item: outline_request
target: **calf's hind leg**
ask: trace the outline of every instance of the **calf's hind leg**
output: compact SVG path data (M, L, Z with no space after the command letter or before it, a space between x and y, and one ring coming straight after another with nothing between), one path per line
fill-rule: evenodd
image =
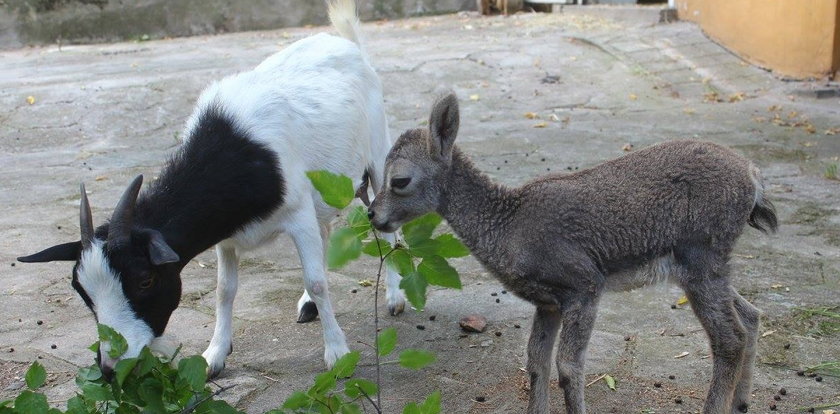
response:
M578 294L567 299L562 304L562 323L556 361L559 377L559 383L564 393L567 414L585 414L584 389L584 366L587 346L591 336L597 313L598 293L578 292Z
M718 414L732 412L733 395L742 371L742 366L745 360L745 350L747 346L747 333L735 308L733 292L729 282L728 270L724 264L719 272L699 274L690 270L682 284L694 312L708 335L713 355L713 375L704 407L703 414Z
M744 413L748 411L752 380L753 369L756 353L756 345L758 337L760 311L733 290L734 302L734 307L739 316L740 321L744 327L746 335L745 339L746 341L743 360L741 366L739 378L735 389L732 407L732 413Z

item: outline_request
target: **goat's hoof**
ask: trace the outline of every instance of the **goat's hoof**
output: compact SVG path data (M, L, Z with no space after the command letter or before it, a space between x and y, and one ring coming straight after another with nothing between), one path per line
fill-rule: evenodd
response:
M318 316L318 311L317 307L313 301L307 301L301 308L298 316L297 323L306 323L314 321Z
M227 355L228 355L232 354L233 350L233 348L232 343L229 347L229 349Z
M225 363L222 363L221 366L213 367L215 366L208 366L207 372L208 378L209 379L214 379L218 377L224 369L225 367Z
M738 411L742 413L747 413L749 409L749 404L747 403L743 403L738 406Z
M404 302L393 305L389 305L388 308L390 316L397 316L402 313L404 312L405 305Z

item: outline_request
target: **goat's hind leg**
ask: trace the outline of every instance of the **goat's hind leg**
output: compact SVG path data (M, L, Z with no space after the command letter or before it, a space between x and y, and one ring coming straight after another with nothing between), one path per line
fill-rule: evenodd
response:
M708 335L713 355L713 374L703 413L708 414L732 413L733 396L737 382L741 374L744 361L748 335L735 308L733 292L729 282L728 270L724 264L718 272L689 272L681 282L695 314Z
M760 311L733 290L734 302L735 309L739 316L740 321L744 327L746 332L746 344L744 352L744 357L741 366L739 378L735 389L732 407L732 413L744 413L748 411L752 382L753 369L756 353L756 347L760 322Z
M213 336L207 349L203 355L208 364L208 373L211 378L216 376L224 369L226 357L232 352L232 308L238 285L238 267L239 257L235 247L228 245L218 244L216 248L218 263L217 275L216 320Z

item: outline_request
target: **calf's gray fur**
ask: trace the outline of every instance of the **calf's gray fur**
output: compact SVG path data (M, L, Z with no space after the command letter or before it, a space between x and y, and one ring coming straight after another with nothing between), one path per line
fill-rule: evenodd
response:
M435 210L445 218L477 259L509 289L537 306L528 347L528 369L531 384L528 413L547 413L551 353L561 328L556 363L568 413L584 413L584 360L600 296L606 289L631 289L667 278L683 287L694 311L708 335L713 353L713 375L704 410L706 414L747 412L760 313L731 287L728 261L735 243L746 223L764 232L777 229L777 220L772 204L765 198L760 173L751 162L716 144L693 141L673 141L650 147L573 174L543 176L514 189L492 183L454 144L459 124L458 99L451 93L434 103L428 129L410 129L397 140L386 160L386 183L369 209L373 225L388 232L420 214Z

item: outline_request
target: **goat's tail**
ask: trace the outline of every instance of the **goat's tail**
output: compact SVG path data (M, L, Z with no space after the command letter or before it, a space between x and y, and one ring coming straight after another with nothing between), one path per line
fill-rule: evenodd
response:
M765 188L761 174L758 168L750 164L750 176L755 188L755 199L754 206L749 216L748 223L751 227L755 228L765 233L777 231L778 226L778 220L776 214L775 208L771 201L766 198L764 192Z
M357 15L356 4L355 0L327 0L329 20L341 36L355 43L362 49L361 26L360 21Z

